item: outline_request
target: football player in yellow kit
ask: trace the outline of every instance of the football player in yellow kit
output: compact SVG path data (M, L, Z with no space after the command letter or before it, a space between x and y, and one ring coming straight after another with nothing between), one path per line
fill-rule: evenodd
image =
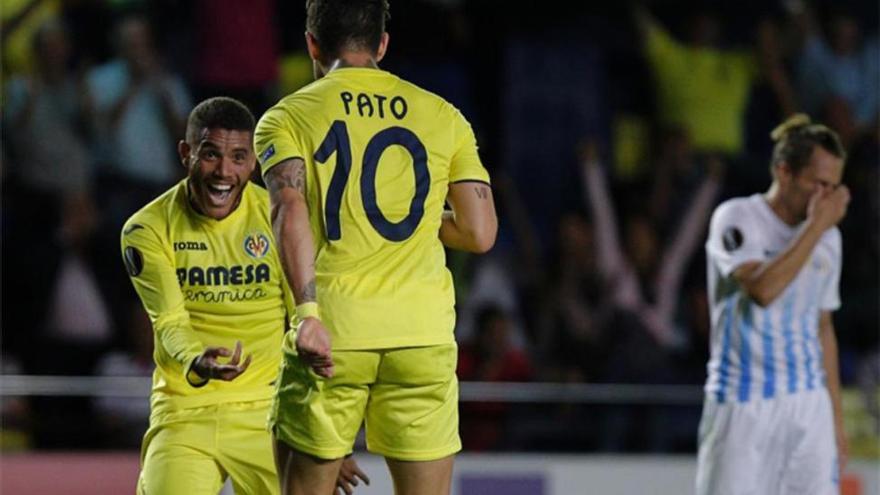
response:
M135 288L153 323L156 367L153 378L150 425L143 442L139 494L216 494L228 476L238 494L278 494L278 484L266 422L281 354L280 345L293 306L272 238L266 191L248 182L256 163L252 145L254 117L242 103L219 96L200 103L189 115L185 140L180 142L177 150L189 176L133 215L123 228L121 243L124 262Z
M446 268L444 246L483 253L494 245L497 223L488 174L481 164L472 129L458 110L441 98L378 68L390 39L384 28L388 10L387 0L307 0L307 43L318 81L283 99L262 117L254 139L270 196L274 231L282 263L296 301L297 329L285 337L282 370L270 421L276 441L276 459L285 493L326 494L331 490L344 456L350 453L359 427L365 420L367 449L386 457L398 494L446 494L450 490L453 456L459 450L454 298L451 275ZM447 201L453 210L443 211Z

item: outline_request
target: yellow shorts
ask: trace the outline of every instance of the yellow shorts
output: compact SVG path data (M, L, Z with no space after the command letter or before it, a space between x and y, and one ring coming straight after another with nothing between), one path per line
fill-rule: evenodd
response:
M301 363L297 356L285 354L269 423L275 436L299 451L324 459L337 459L350 453L360 426L365 421L368 451L390 458L408 461L425 461L443 458L462 450L458 430L458 384L455 372L457 360L457 346L453 343L444 345L376 350L333 352L335 375L329 379L320 378Z
M280 492L274 461L271 435L266 428L266 419L271 401L264 400L256 402L230 403L183 410L151 417L151 425L144 438L141 455L141 469L137 491L139 495L217 495L226 478L230 477L236 494L274 495Z

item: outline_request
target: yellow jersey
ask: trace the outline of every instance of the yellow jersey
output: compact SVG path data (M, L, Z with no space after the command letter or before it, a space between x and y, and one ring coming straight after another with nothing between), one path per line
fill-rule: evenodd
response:
M306 165L306 191L311 229L316 247L316 287L321 319L331 334L333 349L347 350L436 345L453 342L455 317L452 279L445 263L445 252L438 236L449 183L464 181L489 182L489 176L480 161L473 131L459 111L445 100L385 71L371 68L339 68L284 99L264 114L257 126L254 143L265 175L274 166L289 158L302 158Z
M743 138L744 117L752 85L757 76L757 65L751 53L707 47L693 47L680 43L673 38L658 24L653 23L646 39L647 57L654 73L657 90L659 114L664 121L664 125L685 127L696 149L738 154L743 148Z
M151 403L152 414L225 402L244 402L271 398L281 356L281 344L292 302L272 238L268 194L258 186L251 184L244 186L239 206L227 218L216 220L196 213L189 204L187 180L183 180L133 215L125 224L121 237L123 259L132 282L152 322L154 333L154 359L157 366L153 376ZM248 369L233 381L211 380L204 386L194 386L185 378L190 366L208 345L234 348L237 339L242 342L244 354L252 354L252 361Z

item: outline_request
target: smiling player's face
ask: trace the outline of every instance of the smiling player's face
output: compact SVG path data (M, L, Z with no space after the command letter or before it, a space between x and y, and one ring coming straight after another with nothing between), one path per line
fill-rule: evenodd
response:
M202 130L196 143L179 142L179 151L182 161L188 169L190 200L196 210L204 215L218 220L226 217L237 207L243 189L247 183L255 167L255 157L252 145L252 134L247 131L212 128Z

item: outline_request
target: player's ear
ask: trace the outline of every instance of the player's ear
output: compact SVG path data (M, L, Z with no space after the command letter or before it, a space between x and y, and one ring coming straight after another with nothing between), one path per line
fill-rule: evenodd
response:
M249 153L248 163L250 164L248 166L249 170L249 174L253 174L253 173L256 168L257 163L257 159L255 151L252 148Z
M387 50L388 45L390 36L387 32L383 32L381 36L376 56L376 60L377 62L381 61L384 57Z
M316 39L312 33L305 31L305 38L308 52L311 59L317 61L321 61L321 53Z
M776 178L781 184L788 184L791 180L793 175L790 166L785 161L781 161L775 166L775 170Z
M185 169L189 170L189 159L190 155L191 147L185 140L180 140L178 144L177 149L181 162Z

